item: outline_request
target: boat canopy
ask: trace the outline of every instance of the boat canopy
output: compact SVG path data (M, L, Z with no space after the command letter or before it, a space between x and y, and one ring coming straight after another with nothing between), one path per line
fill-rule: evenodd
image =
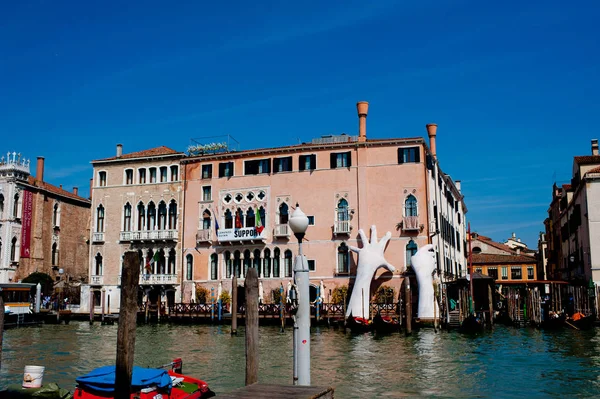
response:
M151 369L134 366L133 369L131 386L133 390L139 390L144 388L155 387L162 389L170 390L172 386L172 381L167 371L159 369ZM103 392L113 392L115 388L115 366L105 366L96 369L85 375L75 379L81 389Z

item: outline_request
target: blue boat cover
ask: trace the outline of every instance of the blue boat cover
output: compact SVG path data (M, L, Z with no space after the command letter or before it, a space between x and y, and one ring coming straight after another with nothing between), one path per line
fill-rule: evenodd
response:
M106 366L95 369L86 375L76 378L76 381L82 389L86 389L103 392L113 392L115 387L115 366ZM132 376L132 389L137 391L144 388L155 386L170 391L172 383L171 379L167 371L159 369L151 369L134 366Z

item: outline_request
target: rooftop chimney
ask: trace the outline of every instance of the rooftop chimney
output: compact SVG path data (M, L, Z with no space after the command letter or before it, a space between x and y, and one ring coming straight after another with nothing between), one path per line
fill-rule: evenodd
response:
M366 142L366 120L368 112L369 102L362 101L357 103L357 109L359 120L359 133L358 142Z
M516 254L519 255L520 255L520 247L517 247L516 250Z
M430 144L430 149L432 154L434 158L437 158L436 153L436 140L437 128L437 124L427 124L426 127L428 133Z
M90 178L90 190L89 197L90 201L92 199L93 183L93 178Z
M122 146L123 148L122 144L117 144L116 149L116 157L119 158L122 156Z
M38 156L37 159L37 164L36 177L36 181L43 182L44 166L44 157Z
M62 184L60 184L59 187L62 191Z
M78 195L78 187L73 187L73 193L74 195Z
M456 180L455 182L455 186L458 191L461 192L461 180Z
M599 155L599 151L598 140L596 139L592 139L591 142L592 151L592 155L596 156Z

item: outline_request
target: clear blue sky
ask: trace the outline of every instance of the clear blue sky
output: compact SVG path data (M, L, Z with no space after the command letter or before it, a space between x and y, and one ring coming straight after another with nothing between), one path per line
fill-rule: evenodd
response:
M383 1L233 2L102 2L20 1L0 4L0 152L19 151L29 157L46 156L46 180L69 188L76 185L87 195L91 170L89 160L112 156L119 141L127 152L163 145L183 151L194 137L231 134L246 148L292 144L325 134L357 133L356 100L370 101L367 133L370 138L425 136L425 123L438 122L438 155L444 171L462 181L473 229L500 241L514 231L531 246L536 244L550 198L552 181L570 179L572 156L590 153L590 139L598 138L600 8L599 1L424 1L400 3Z

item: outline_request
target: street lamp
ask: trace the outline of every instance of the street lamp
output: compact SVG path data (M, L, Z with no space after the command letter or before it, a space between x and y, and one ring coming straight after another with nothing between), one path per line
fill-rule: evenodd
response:
M294 269L294 281L298 295L297 294L298 301L297 310L294 320L294 368L297 373L294 377L294 385L310 386L310 314L308 265L304 258L302 251L302 242L309 223L308 217L303 213L298 204L289 219L289 225L295 236L298 239L299 247L298 255L295 260Z

